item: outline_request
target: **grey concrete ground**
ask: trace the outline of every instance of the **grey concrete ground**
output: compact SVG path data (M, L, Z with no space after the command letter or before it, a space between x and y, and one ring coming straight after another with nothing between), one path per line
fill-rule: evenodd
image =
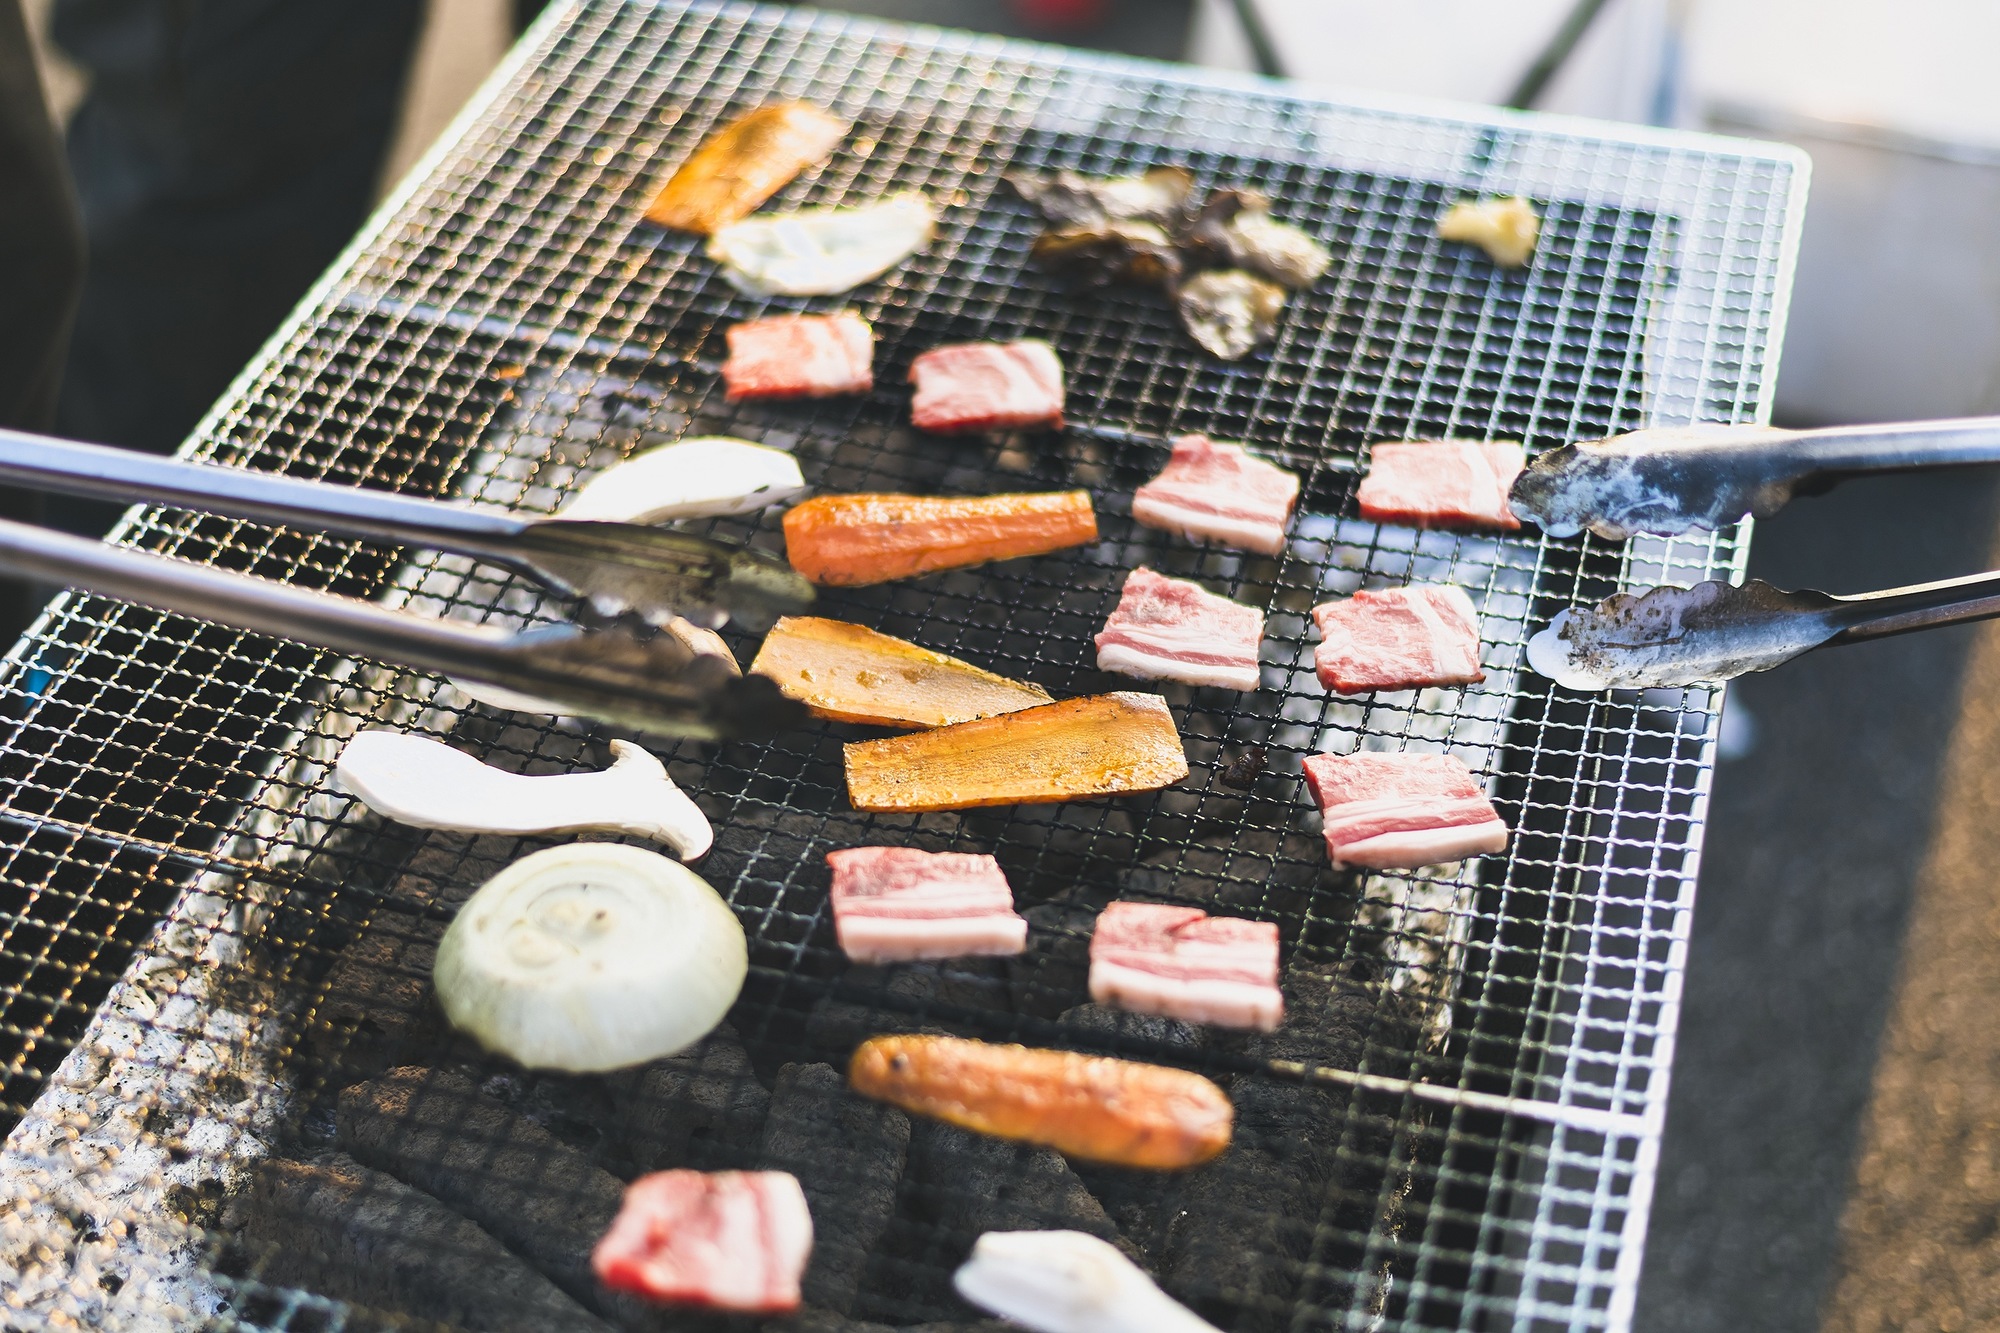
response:
M1644 1333L1746 1330L1797 1333L1818 1329L1879 1037L1896 973L1911 890L1928 844L1940 772L1973 630L1957 628L1822 652L1736 686L1732 698L1755 723L1755 748L1719 771L1697 906L1659 1186L1636 1325ZM1980 571L1993 545L1996 479L1976 472L1852 483L1828 496L1802 501L1759 528L1751 571L1782 586L1853 592Z

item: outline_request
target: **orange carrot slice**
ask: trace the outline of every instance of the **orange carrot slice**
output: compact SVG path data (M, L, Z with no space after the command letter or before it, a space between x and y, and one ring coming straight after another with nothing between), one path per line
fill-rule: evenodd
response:
M806 168L828 156L849 130L847 123L806 102L794 101L761 107L735 120L705 141L668 181L646 210L647 221L663 226L704 235L744 218Z
M805 703L818 716L840 721L908 728L938 727L1038 706L1053 701L1042 687L1008 679L908 642L851 623L816 617L785 617L771 629L750 670L775 680L784 693Z
M788 558L795 569L816 585L859 586L994 561L1042 554L1096 540L1099 531L1087 491L1006 495L976 497L925 497L890 494L816 496L788 511L784 519Z
M1039 803L1157 789L1182 779L1189 771L1186 755L1166 703L1157 695L1121 692L1060 702L900 737L847 744L843 749L850 800L857 810L895 812L951 810L1003 804Z
M977 1132L1050 1146L1071 1157L1130 1167L1174 1170L1215 1158L1229 1145L1234 1109L1224 1091L1211 1080L1188 1071L1118 1059L939 1036L876 1036L856 1049L849 1067L850 1084L860 1093Z

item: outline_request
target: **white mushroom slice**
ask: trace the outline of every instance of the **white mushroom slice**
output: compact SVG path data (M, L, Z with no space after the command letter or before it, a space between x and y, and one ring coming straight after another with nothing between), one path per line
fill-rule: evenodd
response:
M936 213L927 196L912 190L872 204L842 208L805 209L788 214L755 216L716 230L707 246L708 255L723 266L723 275L738 289L752 295L837 295L874 279L929 244L935 232Z
M701 877L657 853L620 844L580 843L536 852L501 871L473 894L442 937L433 970L438 996L449 1021L489 1048L532 1068L594 1073L622 1068L681 1052L713 1030L734 1002L747 974L747 944L743 930L726 902Z
M645 452L612 467L591 480L556 516L561 519L646 524L676 519L752 513L799 495L807 488L795 458L784 451L729 437L698 437Z
M1167 1296L1146 1274L1107 1241L1075 1231L986 1232L976 1243L971 1258L957 1270L953 1281L961 1296L982 1308L1041 1333L1218 1333L1213 1326Z
M1476 202L1464 201L1453 204L1437 222L1437 233L1442 239L1477 245L1502 267L1519 268L1528 263L1538 242L1541 219L1527 199L1519 195Z
M592 831L619 833L663 842L684 859L697 859L713 845L713 830L701 810L675 784L659 760L635 743L612 740L613 766L598 773L526 776L493 768L441 742L421 736L381 730L363 730L345 745L335 767L340 785L383 816L418 827L471 832L529 835Z

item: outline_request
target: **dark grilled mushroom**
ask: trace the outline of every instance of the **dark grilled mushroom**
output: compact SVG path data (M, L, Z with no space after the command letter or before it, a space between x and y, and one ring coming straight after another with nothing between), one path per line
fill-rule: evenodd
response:
M1286 294L1282 287L1241 269L1207 270L1181 285L1175 302L1184 327L1201 347L1223 360L1236 360L1275 335L1277 321L1285 306Z
M1155 223L1140 221L1114 221L1053 229L1037 238L1030 256L1041 267L1078 286L1092 288L1117 283L1171 288L1181 275L1183 260L1166 231Z
M1002 178L1026 201L1037 208L1053 227L1092 226L1114 221L1145 221L1173 228L1183 221L1193 188L1193 175L1179 167L1155 167L1138 177L1090 178L1066 169L1050 174L1011 172Z
M1290 289L1306 286L1319 278L1331 264L1331 253L1300 228L1271 217L1268 198L1254 191L1228 189L1214 192L1188 226L1182 241L1183 249L1200 263L1212 267L1245 269Z

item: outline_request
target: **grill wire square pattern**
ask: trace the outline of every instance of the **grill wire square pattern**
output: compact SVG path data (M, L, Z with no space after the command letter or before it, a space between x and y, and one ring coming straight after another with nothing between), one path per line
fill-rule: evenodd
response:
M818 722L770 742L659 750L718 831L700 870L749 932L752 974L726 1030L685 1056L603 1078L526 1073L447 1031L428 988L437 938L470 891L543 840L423 832L374 817L332 782L332 758L360 727L413 729L520 773L602 768L604 736L569 722L494 710L447 683L83 594L64 594L5 661L0 773L0 1264L14 1269L10 1319L117 1327L725 1327L711 1317L647 1311L598 1289L585 1262L625 1179L658 1166L787 1168L812 1198L820 1242L800 1331L973 1324L948 1280L981 1230L1068 1227L1111 1238L1221 1329L1618 1329L1629 1324L1660 1130L1720 692L1571 696L1524 672L1524 638L1561 607L1639 585L1741 575L1748 532L1617 545L1386 528L1356 520L1353 490L1379 440L1517 437L1536 449L1649 423L1764 419L1803 202L1803 160L1760 145L1518 117L1341 104L1287 87L822 15L631 1L558 6L198 431L188 457L350 484L549 512L618 457L693 434L733 434L793 451L815 490L950 493L1088 488L1103 538L1077 551L823 596L819 609L1072 696L1140 685L1095 671L1090 639L1141 562L1266 611L1262 690L1163 688L1188 750L1190 778L1143 797L919 816L859 815L846 802L840 746L871 731ZM1329 275L1292 299L1274 344L1233 365L1203 358L1145 293L1069 293L1026 262L1038 224L999 184L1012 168L1126 175L1163 162L1263 193L1334 252ZM935 1031L1128 1056L1200 1070L1229 1087L1239 1132L1224 1160L1179 1176L1122 1172L908 1118L843 1093L839 1071L856 1040L881 1031ZM851 203L922 188L943 212L931 247L843 301L746 298L686 238L639 220L664 174L735 114L803 96L855 121L847 143L768 206ZM1090 921L1113 898L1191 904L1279 926L1288 1019L1264 1037L1100 1011L1083 985ZM1033 927L1023 958L862 969L833 946L824 853L870 843L995 854ZM176 511L138 509L114 539L146 550L461 620L518 626L573 610L487 565ZM1332 871L1299 761L1359 749L1454 752L1483 776L1516 836L1508 853L1413 874ZM1310 607L1342 593L1420 579L1464 586L1482 612L1483 685L1334 699L1313 678ZM1130 521L1130 497L1186 431L1241 441L1301 473L1300 519L1275 559L1173 540ZM908 363L940 342L1048 338L1070 373L1065 431L996 441L926 437L907 427ZM769 312L847 306L878 333L875 393L804 404L725 404L718 375L727 325ZM1436 215L1458 197L1521 192L1547 219L1535 263L1512 274L1434 236ZM776 513L698 526L780 552Z

